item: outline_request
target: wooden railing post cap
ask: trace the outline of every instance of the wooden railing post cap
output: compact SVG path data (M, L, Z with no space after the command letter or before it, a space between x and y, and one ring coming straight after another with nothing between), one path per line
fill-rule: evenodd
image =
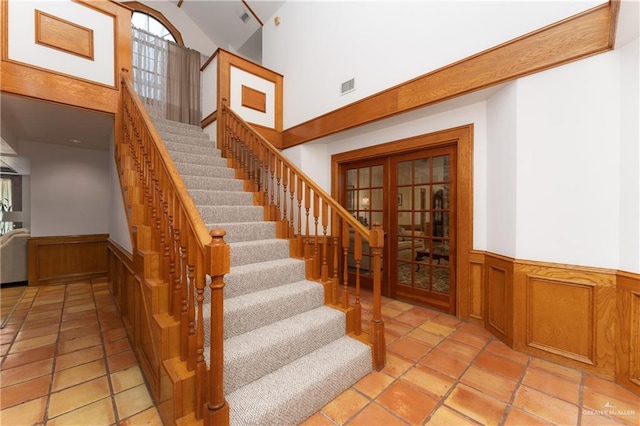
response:
M371 239L369 243L371 247L383 247L384 243L384 232L381 223L377 222L374 222L372 228L370 232Z
M212 238L212 242L215 244L220 244L224 243L224 238L226 234L225 230L221 228L213 228L209 233L209 234Z

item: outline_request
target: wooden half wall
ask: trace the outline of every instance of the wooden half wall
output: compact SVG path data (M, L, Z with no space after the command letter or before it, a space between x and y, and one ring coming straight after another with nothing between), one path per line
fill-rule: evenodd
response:
M558 363L590 372L615 381L640 396L640 274L606 269L515 259L489 252L473 251L469 258L469 282L459 282L459 317L482 325L507 344L517 350Z
M39 286L69 282L98 277L106 277L108 272L107 257L107 234L95 234L95 235L36 237L29 238L27 246L28 266L28 280L30 286Z

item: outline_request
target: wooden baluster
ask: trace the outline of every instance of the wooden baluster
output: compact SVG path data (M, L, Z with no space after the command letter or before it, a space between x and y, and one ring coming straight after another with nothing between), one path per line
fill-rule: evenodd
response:
M331 208L331 236L333 257L332 274L332 299L335 301L334 304L338 305L339 281L339 245L338 241L339 231L339 226L338 217L335 209ZM348 296L346 299L347 308L348 306ZM345 299L343 296L343 305L345 304Z
M224 242L225 231L221 229L215 229L210 232L212 240L207 247L206 262L206 269L211 277L211 324L210 347L210 366L208 384L208 394L207 401L204 407L204 426L229 425L229 407L224 396L223 380L224 366L223 294L224 286L224 275L229 273L230 267L230 247Z
M319 232L318 226L320 207L320 201L319 196L314 190L314 210L313 210L315 229L314 257L314 265L313 269L314 273L314 278L320 278L320 269L319 246Z
M270 209L269 220L276 220L275 213L275 202L274 198L275 194L275 171L276 167L275 166L276 162L275 157L271 152L269 155L270 168L269 166L271 176L270 181Z
M175 321L180 321L180 316L182 303L181 302L181 291L180 287L181 273L180 237L180 212L177 208L174 220L174 230L173 234L174 238L172 250L171 249L173 268L173 316Z
M343 283L342 300L343 302L342 307L346 309L348 307L348 303L345 304L345 300L348 300L348 255L349 243L350 239L349 226L348 222L344 219L340 219L342 225L341 230L341 243L343 255Z
M386 360L384 326L381 313L381 252L384 242L384 233L379 223L374 223L373 227L370 231L369 243L373 253L373 317L371 321L371 334L373 346L373 367L376 371L380 371L384 367Z
M188 257L189 253L188 246L188 225L185 213L181 212L180 219L181 217L181 229L182 229L180 241L181 266L180 291L181 306L180 323L180 333L181 361L187 361L188 347L188 337L189 333L188 314L189 307L188 292Z
M195 310L196 278L196 265L198 253L196 251L198 246L193 233L189 231L189 236L187 244L188 248L188 263L187 267L188 275L188 285L187 289L188 295L188 347L187 366L188 370L193 371L196 366L196 329L195 320L196 314Z
M281 163L282 165L281 174L282 172L282 181L283 185L282 194L282 201L279 197L279 206L281 206L283 215L281 225L285 234L283 237L288 238L289 236L287 230L288 226L287 207L287 189L289 178L289 169L286 165ZM280 194L277 195L280 196Z
M306 236L304 246L304 257L305 259L309 257L309 252L310 230L310 216L311 194L309 185L305 183L305 209L306 217L305 232Z
M356 231L354 234L354 256L356 271L356 281L355 285L356 301L356 317L354 322L355 324L355 331L356 335L359 335L361 331L361 317L360 294L360 268L362 256L362 239L360 234Z
M195 412L196 420L202 420L204 406L207 400L206 395L207 391L206 382L206 370L207 368L204 356L204 344L205 340L204 331L204 309L203 305L204 297L204 290L206 282L205 267L204 263L205 259L200 251L197 258L195 279L196 291L197 316L196 345L196 407Z
M298 251L297 253L300 258L304 257L302 238L302 206L303 188L304 186L306 191L306 185L304 185L303 181L298 175L297 194L297 200L298 204L297 213L297 217L298 217L296 234L297 236L297 243Z
M327 282L329 276L327 259L328 253L328 206L325 200L322 203L322 228L323 238L322 263L321 276L323 282ZM332 304L336 304L338 302L336 300L332 300Z
M176 233L173 210L174 205L173 196L171 198L169 217L169 246L168 244L169 252L169 282L168 280L169 288L169 299L170 313L173 317L177 321L178 310L177 309L178 304L176 296L176 242L179 238Z
M289 181L290 183L289 187L290 199L290 203L289 216L290 214L289 223L289 238L295 237L295 228L294 223L295 219L294 214L294 195L296 188L296 176L294 170L291 168L289 168L290 173L290 177Z

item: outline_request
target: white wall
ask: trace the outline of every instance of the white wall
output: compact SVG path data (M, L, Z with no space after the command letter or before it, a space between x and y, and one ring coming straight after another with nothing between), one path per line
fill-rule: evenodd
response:
M517 80L517 231L516 255L519 258L617 269L619 256L620 203L620 71L617 51L613 51Z
M266 21L263 30L263 65L284 75L284 128L289 127L494 46L572 15L603 2L599 1L559 1L551 2L521 1L431 1L356 2L287 1L277 12L282 21L276 28L272 20ZM340 83L355 77L356 91L340 97Z
M32 236L86 235L91 234L109 233L109 218L111 194L111 183L109 169L109 155L107 151L93 150L35 142L20 141L20 153L31 160L31 222Z
M622 94L621 98L620 115L621 134L620 157L620 226L619 248L620 252L620 270L640 272L640 128L640 39L636 39L622 47L619 51L621 62L620 72Z
M516 255L516 202L517 194L516 171L517 121L516 107L517 103L517 83L511 83L489 99L487 106L488 137L487 152L487 251L513 257Z
M126 216L126 212L124 204L123 197L115 161L114 152L114 141L112 136L109 148L109 167L110 187L109 218L109 232L110 238L117 243L124 249L131 253L133 252L132 246L131 235L129 231L129 225Z

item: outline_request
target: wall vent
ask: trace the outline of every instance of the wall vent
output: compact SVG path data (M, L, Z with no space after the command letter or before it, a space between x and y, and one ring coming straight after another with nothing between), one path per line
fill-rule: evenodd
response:
M346 94L355 90L355 79L353 78L347 81L346 81L341 84L341 92L340 90L341 95L342 95Z

